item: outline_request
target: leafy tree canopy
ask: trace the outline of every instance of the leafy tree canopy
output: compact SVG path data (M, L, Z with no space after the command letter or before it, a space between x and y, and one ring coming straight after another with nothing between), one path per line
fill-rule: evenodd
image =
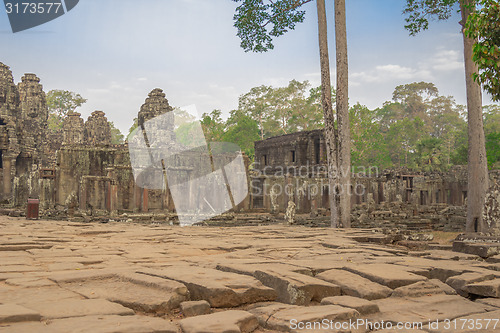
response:
M473 60L478 66L480 73L475 73L474 78L478 83L482 84L484 88L492 97L493 101L500 101L500 4L498 0L479 0L480 7L477 11L472 13L467 20L466 29L466 33L468 37L477 40L473 48Z
M305 130L311 130L323 127L323 116L321 106L321 95L320 88L311 88L308 81L301 82L296 80L291 80L287 86L283 87L260 86L252 88L249 92L240 97L238 110L244 113L258 123L259 135L261 140L268 137Z
M48 124L49 130L53 131L57 131L62 129L62 122L64 118L67 114L75 111L75 109L86 103L87 100L77 93L65 90L52 90L47 93L46 98L47 105L49 113Z
M65 90L52 90L47 93L46 99L49 113L54 114L62 118L63 117L72 112L78 107L79 107L88 101L77 93Z
M136 116L133 120L133 123L129 129L129 131L127 135L127 139L129 138L133 131L137 128L138 128L138 119Z
M222 114L221 110L215 109L210 114L204 113L202 117L201 123L207 142L220 142L222 141L225 129L225 124L221 116Z
M227 122L227 128L222 137L222 141L229 142L237 144L246 155L253 159L254 155L254 142L259 140L259 131L257 122L245 113L238 110L233 110Z
M114 123L112 121L108 121L111 131L111 144L122 144L124 141L124 136L119 129L115 127Z
M491 169L500 167L500 132L493 132L495 133L490 133L486 135L486 146L488 166Z
M304 21L305 15L305 11L299 9L311 0L232 0L241 4L236 8L236 12L233 18L234 24L238 31L237 35L241 40L241 46L245 51L264 52L274 48L273 42L273 38L278 37L295 28L296 24Z
M446 20L450 18L459 0L407 0L406 6L402 14L408 15L405 19L406 23L405 28L409 31L411 35L415 35L424 30L427 30L429 26L429 20L435 19L442 20Z

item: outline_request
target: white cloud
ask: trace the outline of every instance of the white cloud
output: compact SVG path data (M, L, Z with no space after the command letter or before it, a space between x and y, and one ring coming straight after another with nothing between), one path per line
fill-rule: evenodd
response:
M459 51L453 50L440 50L435 56L435 57L430 60L431 68L438 71L445 71L464 70L464 63Z
M363 83L381 83L390 82L396 80L417 81L421 80L428 81L433 81L436 77L435 72L443 73L444 72L463 71L464 65L461 52L454 50L438 48L432 56L428 57L412 66L405 66L397 64L392 64L378 65L371 69L359 72L352 73L350 76L353 86L357 86Z
M377 65L374 69L367 71L359 72L351 74L351 77L354 81L354 85L359 85L360 81L370 83L377 83L386 82L394 80L425 80L432 79L432 74L428 70L420 68L416 69L395 64L389 64L385 65Z

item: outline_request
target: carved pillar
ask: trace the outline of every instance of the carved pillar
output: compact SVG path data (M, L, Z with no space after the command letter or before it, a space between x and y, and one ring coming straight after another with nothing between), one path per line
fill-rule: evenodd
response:
M325 149L326 145L324 137L322 136L320 140L320 151L319 156L320 154L320 164L326 164L326 162L324 163L322 162L326 161L326 153Z
M143 190L142 199L142 211L144 212L148 212L149 208L149 202L148 204L149 198L149 193L148 189L144 188Z
M11 169L12 161L10 157L6 156L7 157L4 157L2 162L3 164L3 189L4 197L8 197L11 194L12 186Z

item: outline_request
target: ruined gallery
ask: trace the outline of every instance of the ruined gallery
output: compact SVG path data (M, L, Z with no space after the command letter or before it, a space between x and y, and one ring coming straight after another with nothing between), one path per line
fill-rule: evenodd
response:
M3 207L19 211L10 214L23 214L28 199L39 199L42 218L73 218L84 221L94 218L118 218L122 215L138 214L140 219L147 219L147 214L175 223L175 206L168 189L147 189L137 185L132 171L127 143L120 145L112 145L110 127L103 111L94 111L85 122L79 113L71 113L64 119L63 128L59 132L49 131L47 125L48 113L42 84L36 74L26 74L16 86L8 66L0 64L0 166L1 200ZM352 222L355 227L394 227L410 229L428 229L450 231L461 231L465 229L467 191L466 168L455 167L446 173L425 173L402 169L386 170L354 168L351 188ZM280 213L285 213L289 205L293 205L295 224L312 224L327 220L329 200L326 172L325 142L321 130L289 134L255 142L255 162L251 165L245 158L249 195L233 208L233 212L243 213L248 212L272 213L273 218L278 218ZM173 110L161 89L153 89L138 112L139 127L149 120ZM196 176L184 162L183 171L187 180ZM491 171L490 176L492 185L500 176L498 171ZM494 224L494 216L485 217ZM193 158L188 163L202 163Z

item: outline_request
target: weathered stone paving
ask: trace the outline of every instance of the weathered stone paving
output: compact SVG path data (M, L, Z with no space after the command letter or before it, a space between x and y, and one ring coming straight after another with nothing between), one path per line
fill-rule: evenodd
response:
M98 333L139 332L209 333L236 332L438 332L500 332L500 295L500 260L484 259L477 255L456 253L441 246L421 251L411 251L406 248L384 246L384 235L361 229L339 230L282 225L241 227L193 227L185 228L155 224L113 223L78 223L63 221L29 221L19 218L0 216L0 332L94 332ZM354 322L383 322L395 325L399 322L422 325L397 330L379 326L348 326ZM375 241L380 244L357 242L367 240ZM450 328L454 320L460 328ZM468 325L463 327L461 322L466 320Z

